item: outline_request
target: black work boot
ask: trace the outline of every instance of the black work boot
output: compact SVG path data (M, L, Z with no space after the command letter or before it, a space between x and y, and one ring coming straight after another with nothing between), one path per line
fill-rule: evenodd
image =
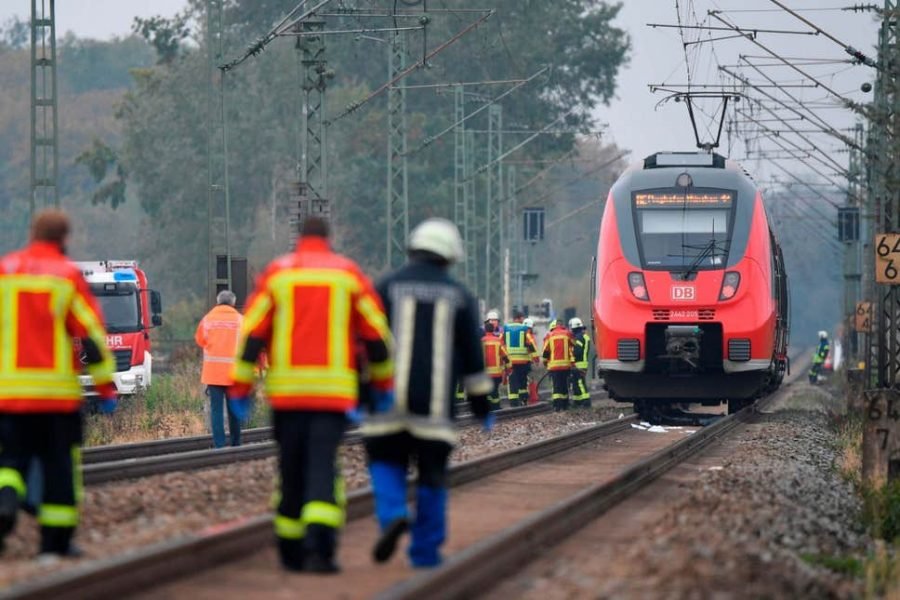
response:
M303 539L289 539L277 538L279 554L282 565L286 570L293 571L302 571L304 566L304 554Z
M70 558L79 558L82 554L81 549L71 543L74 532L74 528L68 527L47 527L45 526L41 528L41 543L39 559L44 557L51 556Z
M373 558L375 562L380 563L386 562L394 554L397 544L401 535L407 531L409 527L409 522L407 518L402 517L396 519L390 523L382 533L373 550Z
M303 571L311 573L326 574L335 574L340 572L340 568L335 559L335 554L337 542L337 532L334 528L318 524L309 524L306 533Z

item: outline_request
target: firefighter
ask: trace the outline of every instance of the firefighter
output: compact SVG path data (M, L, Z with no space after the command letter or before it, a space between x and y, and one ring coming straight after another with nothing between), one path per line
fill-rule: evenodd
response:
M512 323L504 324L504 341L511 365L511 372L509 378L509 394L510 406L514 407L521 406L527 402L528 396L528 377L531 367L531 362L538 362L537 350L533 335L523 321L525 316L520 312L516 312Z
M495 334L492 322L485 322L485 333L482 339L482 345L485 362L485 370L493 382L493 390L489 398L491 405L491 410L495 411L501 409L500 387L509 367L509 358L502 339Z
M463 285L454 280L448 272L449 266L463 258L462 240L456 225L444 219L426 219L411 232L408 246L409 262L377 284L377 288L385 302L395 340L396 404L388 409L377 406L363 426L375 503L375 512L382 533L372 552L375 562L385 562L392 556L401 535L411 527L412 541L407 553L414 567L432 567L441 563L440 548L446 537L447 462L456 439L454 428L453 384L459 379L463 383L471 409L489 431L493 421L488 399L494 385L485 372L481 348L476 300ZM406 477L407 465L414 456L417 465L416 510L411 520L407 511Z
M551 378L553 388L552 399L555 411L561 411L569 409L569 396L568 392L570 372L575 368L573 338L562 322L554 320L550 324L550 330L544 340L542 354L543 360Z
M206 394L210 400L210 425L215 448L225 447L224 414L227 387L232 384L231 375L235 360L238 335L242 318L239 312L235 309L236 297L234 293L224 289L217 294L217 306L208 312L200 322L195 333L195 341L203 350L203 358L201 381L206 387ZM241 422L227 406L231 446L240 446Z
M569 322L569 329L574 338L573 354L575 362L574 369L571 373L571 380L573 403L574 408L590 408L591 402L586 380L591 349L591 340L581 319L574 316Z
M499 310L493 309L486 314L485 319L485 324L490 323L492 324L494 335L498 337L502 335L500 321Z
M830 347L827 332L823 330L818 333L819 341L815 353L812 360L812 365L808 374L810 384L816 384L818 381L818 376L823 367L825 361L829 353Z
M319 217L306 218L296 250L271 262L260 277L244 313L229 400L237 417L245 419L251 408L250 396L255 375L255 366L263 348L269 348L265 390L273 412L274 437L279 447L279 473L280 489L274 523L281 561L286 570L334 574L340 570L335 560L338 530L344 522L345 497L336 458L348 414L356 408L359 391L357 351L360 342L365 351L372 394L377 403L392 404L392 366L389 351L391 337L383 307L372 285L355 263L330 249L328 223Z
M32 223L29 246L0 258L0 356L6 357L0 362L0 543L14 528L20 503L27 496L25 477L33 458L38 458L43 486L37 509L37 518L41 531L40 551L42 555L74 556L79 554L71 541L79 519L78 504L81 500L80 463L82 389L78 377L83 362L98 394L100 412L111 413L116 407L116 391L112 378L115 367L113 356L106 346L106 335L99 306L78 268L65 257L70 226L68 218L62 211L51 209L38 214ZM81 348L75 353L75 339Z

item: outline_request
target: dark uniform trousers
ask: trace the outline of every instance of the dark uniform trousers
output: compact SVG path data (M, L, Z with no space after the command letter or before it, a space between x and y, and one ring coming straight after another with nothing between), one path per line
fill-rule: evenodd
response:
M509 397L511 406L519 406L527 404L528 400L528 377L531 367L530 362L513 364L509 379Z
M568 391L570 374L570 370L555 370L549 372L551 378L553 390L552 397L554 408L557 411L569 409L569 396Z
M586 384L587 373L578 369L572 369L570 372L570 377L572 392L573 406L577 408L589 408L591 405L590 393Z
M337 451L346 426L346 416L342 413L319 411L295 411L275 410L273 414L274 435L279 447L280 498L278 498L275 528L283 563L290 568L302 565L305 555L316 554L325 559L332 559L335 553L338 529L343 525L346 499L337 461Z
M490 405L490 410L495 411L501 409L501 403L500 388L503 377L501 376L492 376L493 389L491 394L488 398Z
M17 505L26 498L25 482L32 459L37 458L42 470L43 490L37 510L37 517L41 530L41 552L64 554L70 550L70 542L78 521L78 505L82 499L83 493L80 470L80 447L82 440L82 422L80 413L7 414L0 414L0 512L4 517L0 523L1 535L6 533L14 527Z

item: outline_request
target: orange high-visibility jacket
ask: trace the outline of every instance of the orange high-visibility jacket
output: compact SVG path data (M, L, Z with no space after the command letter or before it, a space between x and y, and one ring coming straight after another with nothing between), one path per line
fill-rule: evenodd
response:
M73 413L79 410L82 400L82 390L78 378L82 366L72 346L75 338L82 339L83 354L87 357L87 370L97 386L110 384L115 367L113 356L106 346L106 335L99 306L77 266L68 260L56 245L44 242L34 242L25 248L0 258L0 413Z
M299 241L297 251L274 260L261 275L245 310L233 379L238 384L250 384L254 379L254 366L247 351L248 340L262 340L266 343L269 365L265 381L265 389L271 405L275 410L310 410L344 412L356 406L358 398L357 341L381 342L390 349L391 335L382 304L370 281L353 261L333 252L324 238L306 237ZM393 365L389 357L382 362L368 362L370 384L378 390L392 387Z
M217 305L206 314L200 322L195 333L195 341L203 350L203 363L201 377L201 382L206 385L228 386L232 384L232 372L234 365L242 316L235 308L229 305Z
M544 341L543 350L542 355L549 371L569 370L574 367L574 345L572 336L564 327L557 327L548 333Z
M484 354L485 370L488 375L492 377L501 377L509 362L509 358L502 338L498 337L493 333L486 333L482 339L482 343Z

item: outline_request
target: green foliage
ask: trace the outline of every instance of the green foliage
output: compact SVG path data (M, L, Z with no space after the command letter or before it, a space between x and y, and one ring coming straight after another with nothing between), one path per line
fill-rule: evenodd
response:
M130 87L132 83L130 70L151 66L154 62L153 50L144 39L134 35L121 39L110 41L102 41L77 38L70 31L58 42L59 62L58 76L61 87L67 94L79 94L91 91L120 89Z
M816 566L820 566L845 576L856 578L862 577L865 573L865 561L853 556L835 556L815 554L802 554L801 557L806 563Z
M30 37L30 25L28 21L19 19L17 16L13 16L4 23L0 30L0 52L7 50L16 50L25 48L28 45Z
M900 535L900 481L895 480L887 483L879 488L867 487L863 488L864 510L864 522L874 537L882 539L890 543L896 543Z
M101 184L92 196L92 204L98 204L109 203L113 210L125 201L126 183L127 173L119 161L114 150L100 140L95 138L92 143L90 148L85 150L76 158L75 163L86 167L96 183ZM106 182L107 172L115 166L115 177Z
M181 51L183 41L189 37L190 31L187 22L189 17L187 12L177 14L171 18L157 16L145 19L137 16L134 20L132 30L143 38L156 50L158 64L170 64L178 57Z

